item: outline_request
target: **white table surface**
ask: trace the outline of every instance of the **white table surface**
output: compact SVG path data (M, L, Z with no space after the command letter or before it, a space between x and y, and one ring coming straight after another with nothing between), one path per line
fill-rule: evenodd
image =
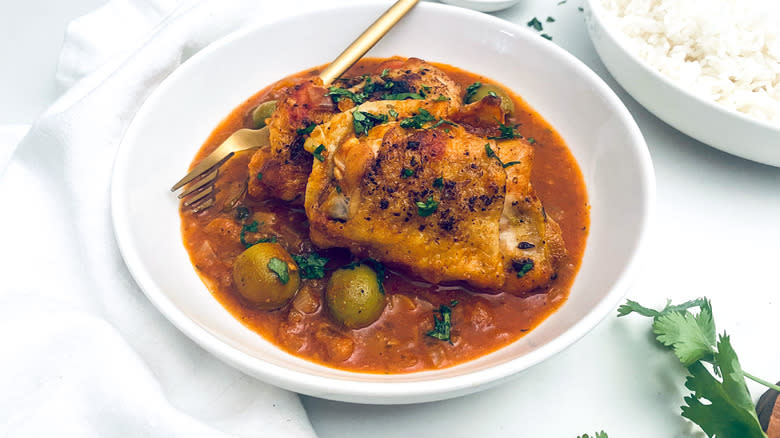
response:
M719 332L727 330L746 370L773 381L780 380L780 344L776 337L780 324L780 169L754 163L720 152L681 134L646 111L616 84L599 60L588 37L578 0L559 5L556 0L527 0L495 15L520 24L538 16L555 42L585 62L613 88L632 113L646 138L656 171L658 199L653 234L639 279L627 297L660 307L666 298L681 301L704 295L711 297ZM603 429L612 437L678 437L703 436L679 416L685 372L673 356L654 345L648 319L636 317L618 319L611 315L574 346L497 388L448 401L406 406L363 406L303 397L303 403L320 437L364 436L377 437L571 437ZM0 2L0 60L0 124L31 122L59 95L52 80L66 22L102 4L106 0L28 0L24 2ZM749 387L755 400L764 389L751 383ZM554 23L545 22L547 15L556 18Z

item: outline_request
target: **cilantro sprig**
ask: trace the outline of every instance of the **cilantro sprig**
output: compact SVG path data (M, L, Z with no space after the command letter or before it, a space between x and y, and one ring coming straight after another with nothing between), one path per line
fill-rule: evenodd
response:
M388 118L387 114L381 114L377 115L367 112L357 110L352 113L353 117L353 125L356 137L368 135L369 130L379 124L387 123Z
M300 277L304 279L320 279L324 277L325 273L325 266L330 259L321 256L315 252L313 252L306 256L294 254L292 254L292 257L300 269Z
M585 434L577 437L577 438L608 438L608 434L603 431L601 431L593 434L592 437L590 436L592 435Z
M745 377L776 390L780 390L778 386L750 374L742 369L737 356L726 333L717 336L711 304L707 298L700 298L673 306L669 300L661 311L645 307L635 301L629 300L618 308L619 318L633 313L653 318L653 330L659 343L672 350L689 372L685 385L692 393L684 398L686 405L682 407L682 415L700 426L709 437L727 437L766 438L759 421L745 382ZM705 364L710 364L715 376L710 372ZM690 312L691 308L699 308L698 313Z

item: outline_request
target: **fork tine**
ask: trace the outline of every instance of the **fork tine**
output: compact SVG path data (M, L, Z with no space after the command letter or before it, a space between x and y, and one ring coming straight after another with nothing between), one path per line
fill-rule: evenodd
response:
M180 199L191 194L196 192L202 189L208 185L213 183L216 178L219 168L216 168L208 174L204 176L199 180L196 181L185 187L184 191L178 195L179 200Z
M199 202L195 205L190 206L191 209L192 207L193 212L198 213L214 205L214 198L212 197L207 197L204 202Z
M209 186L192 197L184 202L183 205L188 207L192 206L208 196L213 192L213 186Z
M216 166L230 158L235 152L231 152L223 157L219 157L215 154L211 154L205 158L199 163L186 175L171 188L171 191L176 191L185 185Z

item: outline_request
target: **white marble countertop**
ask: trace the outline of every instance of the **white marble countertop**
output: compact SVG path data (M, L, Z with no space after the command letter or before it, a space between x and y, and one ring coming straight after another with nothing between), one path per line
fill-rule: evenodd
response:
M704 295L711 297L719 333L727 330L746 370L772 381L780 380L780 345L772 335L780 327L780 284L776 276L780 260L780 169L754 163L718 151L681 134L646 111L617 85L598 58L589 39L579 7L581 1L526 0L494 15L520 24L538 16L552 40L585 62L611 86L633 114L647 141L656 171L658 202L651 241L641 275L627 296L649 305L661 306L668 297L678 302ZM440 436L445 437L571 437L604 429L612 437L695 437L694 428L679 415L683 397L687 392L683 386L685 372L674 356L655 346L648 319L607 317L596 329L566 351L523 373L501 387L448 401L406 406L363 406L302 397L314 428L321 437L363 436L380 437ZM52 79L66 22L102 4L106 0L29 0L25 2L7 2L0 6L0 25L4 38L0 39L0 124L30 123L58 96ZM755 400L764 389L752 383L748 385ZM551 15L556 22L543 22Z

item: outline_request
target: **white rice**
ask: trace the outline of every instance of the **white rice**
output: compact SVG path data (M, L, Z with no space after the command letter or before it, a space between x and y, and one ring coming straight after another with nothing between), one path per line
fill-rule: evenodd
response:
M607 21L627 37L624 41L628 49L686 90L717 102L728 108L780 126L780 0L600 0L607 13Z

